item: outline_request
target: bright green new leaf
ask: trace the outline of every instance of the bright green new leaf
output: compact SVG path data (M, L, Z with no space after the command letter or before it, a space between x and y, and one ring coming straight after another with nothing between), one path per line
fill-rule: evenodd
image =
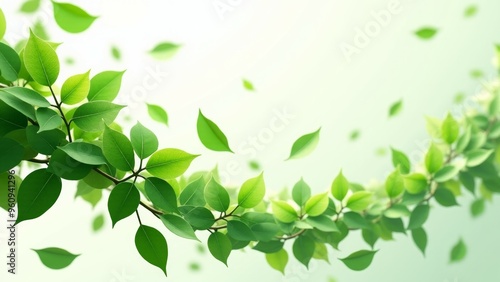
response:
M418 194L426 190L428 185L428 181L426 176L422 174L418 173L413 173L415 174L408 175L404 177L404 186L407 191L412 194Z
M249 81L245 79L242 80L244 88L247 90L251 91L255 91L255 89L252 83Z
M315 244L314 240L307 236L300 236L294 241L292 249L294 254L295 258L308 268L310 260L312 259L315 249Z
M131 128L130 135L133 148L139 158L144 159L148 157L155 152L158 148L158 140L156 136L152 131L148 129L138 122L137 124Z
M400 170L402 174L407 174L410 172L411 166L410 162L408 158L404 153L393 148L391 148L392 156L392 162L395 168L399 167Z
M136 233L135 238L135 244L137 249L142 258L151 264L161 269L166 277L167 273L166 266L168 258L168 247L167 242L164 236L159 231L152 227L144 225L140 225Z
M453 247L450 254L450 261L451 263L458 262L464 259L467 253L467 249L465 244L461 238Z
M412 211L412 212L410 216L409 223L407 229L410 230L421 228L425 222L426 222L429 215L430 209L429 205L423 204L418 206Z
M392 117L398 115L402 110L403 106L403 102L402 100L398 100L400 101L395 102L390 106L389 111L389 117Z
M397 197L403 193L405 188L404 185L404 179L399 170L396 170L387 177L385 184L385 189L388 196L393 199Z
M4 37L6 29L6 21L5 16L1 8L0 10L0 41Z
M439 148L433 143L432 143L425 157L425 165L426 167L428 172L432 174L438 171L442 166L444 161L443 158L443 154Z
M315 246L314 251L313 258L320 260L323 260L329 263L329 257L328 250L325 243L323 243L315 242Z
M56 270L65 268L69 266L80 254L73 254L63 249L52 247L53 248L37 249L31 249L37 253L42 263L47 267L51 269L55 269Z
M131 143L126 136L121 133L110 128L106 124L102 138L103 142L103 153L107 161L113 166L123 171L133 171L135 164L134 151Z
M359 212L365 210L372 202L372 197L373 199L372 193L371 193L367 191L359 191L354 193L348 198L347 202L346 207L352 210L353 211L357 211Z
M182 217L172 214L165 214L160 216L160 219L163 223L171 232L180 237L199 241L199 240L196 236L193 229L186 220L185 221Z
M148 53L154 58L160 60L167 60L173 57L177 52L180 49L181 45L169 42L163 42L158 44Z
M341 201L344 199L347 194L349 187L349 183L347 179L346 179L343 174L341 170L339 173L332 183L331 188L332 195L338 200Z
M318 216L324 213L328 207L329 200L328 195L327 193L323 193L321 194L315 195L313 196L306 202L305 207L305 213L310 216Z
M197 180L193 181L186 186L182 191L179 198L180 205L193 206L205 206L206 202L204 196L205 182L203 177L199 177Z
M210 252L215 258L223 263L227 266L227 260L232 250L232 246L231 242L228 237L224 234L219 232L214 232L209 236L208 241L208 247Z
M53 110L52 110L48 108L38 108L36 111L36 116L39 126L39 130L38 132L46 131L58 128L63 122L63 121L60 115Z
M175 192L173 188L169 183L162 179L154 177L150 177L145 180L145 188L146 194L155 207L168 212L173 212L178 213L177 205L177 201Z
M442 124L441 129L442 137L445 142L449 144L453 144L457 139L459 134L459 125L457 121L455 120L451 114L448 114L446 118L444 120Z
M478 7L476 5L472 5L470 6L469 6L465 9L464 14L465 17L468 18L472 17L476 15L478 11Z
M227 231L229 232L226 234L236 240L243 241L254 241L257 239L256 238L249 226L243 222L238 220L231 220L227 222Z
M221 151L234 152L230 149L227 138L217 125L212 121L204 116L200 109L197 122L197 130L199 138L203 145L207 148L214 151Z
M272 204L272 210L275 217L280 221L285 223L289 223L293 222L298 219L298 215L296 211L291 205L284 201L273 201Z
M436 35L438 31L436 28L430 27L425 27L416 31L415 33L420 39L427 40L431 39Z
M16 51L9 46L5 44L0 42L0 73L1 77L10 82L14 81L18 79L18 74L21 68L21 60L19 56Z
M108 203L108 210L112 221L113 228L117 222L129 216L134 213L137 209L140 203L140 194L139 192L133 183L124 182L115 186L112 190L109 196Z
M68 3L60 3L52 1L53 6L54 10L54 17L57 24L64 30L70 33L79 33L84 31L90 27L97 17L90 15L85 11L79 7Z
M60 178L53 174L48 172L47 169L40 169L32 172L25 178L20 187L17 198L18 202L18 215L16 225L23 221L36 218L42 215L53 206L60 194L62 187L62 183Z
M62 147L59 148L72 158L82 163L92 165L97 165L106 164L106 160L100 147L89 143L81 142L72 142L74 143L69 143Z
M230 202L230 198L228 193L225 188L216 181L212 177L206 185L204 193L205 199L208 205L216 211L225 212L229 207Z
M149 116L155 121L165 124L168 128L168 121L169 121L167 112L161 107L157 105L151 104L147 104L146 103Z
M424 256L427 245L427 241L428 241L426 232L425 231L423 228L417 228L412 230L412 238L414 242L419 249L422 253Z
M465 157L467 161L467 163L466 163L468 167L474 167L479 165L486 161L490 156L493 152L493 150L477 149L473 150L472 150L465 153Z
M352 270L359 271L366 269L371 264L374 257L377 251L362 250L353 253L348 256L348 257L340 259L346 266Z
M84 104L78 107L75 112L72 120L79 128L85 131L91 132L95 132L104 130L104 125L112 123L118 114L120 110L124 108L124 106L118 105L105 101L92 101Z
M68 105L73 105L78 103L84 100L87 96L89 92L90 88L90 82L89 77L90 71L82 74L78 74L71 77L66 80L62 86L61 91L61 102Z
M24 150L23 146L17 142L9 138L0 138L0 171L4 172L9 170L16 166L23 160Z
M445 182L452 179L456 176L457 176L460 171L460 167L458 167L454 165L446 165L436 172L434 176L434 180L437 182Z
M22 5L20 9L21 12L28 13L33 13L37 11L39 9L41 0L26 0Z
M23 57L24 55L23 61L28 72L33 79L40 84L45 86L49 86L53 85L59 75L60 67L59 60L55 51L48 43L38 37L30 30L30 36L24 50Z
M104 215L103 214L99 214L99 215L95 217L92 223L92 229L94 232L98 232L99 231L104 227L105 219Z
M121 87L122 78L125 72L125 71L117 72L119 71L104 71L94 76L90 81L90 87L89 92L87 97L89 101L106 101L111 102L115 99L118 94Z
M294 186L292 192L292 197L295 202L300 206L304 206L307 201L311 196L311 189L309 185L301 178Z
M317 131L307 134L304 135L297 139L294 143L291 150L290 155L287 160L301 158L306 156L310 154L317 146L319 142L321 128L320 127Z
M278 251L278 252L266 254L266 260L271 267L276 270L281 272L283 275L289 259L288 253L283 249L282 249Z
M190 154L178 149L173 149L169 148L167 149L163 149L156 152L150 157L146 166L147 171L153 175L165 179L170 179L178 177L184 173L188 168L191 163L198 155L194 155Z
M120 49L117 48L119 47L113 46L112 45L111 52L112 56L114 59L118 61L121 60L121 54Z
M262 172L259 176L249 179L243 183L241 188L238 194L238 206L245 208L252 208L258 205L262 200L265 194L265 184L263 174Z

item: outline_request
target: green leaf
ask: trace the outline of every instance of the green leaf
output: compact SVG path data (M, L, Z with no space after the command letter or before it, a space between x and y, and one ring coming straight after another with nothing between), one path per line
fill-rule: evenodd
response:
M255 91L255 89L252 83L249 81L245 79L242 80L244 88L247 90L251 91Z
M125 72L125 71L117 72L119 71L104 71L94 76L90 81L90 87L89 92L87 97L89 101L106 101L111 102L115 99L118 94L121 87L122 78Z
M215 220L214 216L211 211L206 208L202 207L182 206L178 208L182 214L184 218L190 225L199 230L203 230L209 228L214 224Z
M438 171L442 166L444 161L443 160L443 154L439 148L433 143L432 143L425 157L425 165L427 169L428 172L432 174Z
M352 210L353 211L357 211L359 212L365 210L372 202L372 193L371 193L367 191L360 191L353 193L348 199L346 205L346 207Z
M410 230L421 228L426 221L429 215L430 209L429 205L423 204L421 204L414 209L411 214L410 217L407 229Z
M55 51L49 44L38 37L30 30L30 36L24 50L24 63L28 72L33 79L40 84L46 86L50 86L54 84L59 74L60 69L59 60Z
M102 190L100 189L93 189L92 191L88 193L81 196L82 199L87 202L93 207L91 208L95 208L102 198Z
M106 125L104 131L102 139L103 141L103 153L107 161L113 166L123 171L133 171L135 164L134 151L131 143L126 136L121 133L117 131L113 130Z
M295 202L300 206L303 207L307 201L311 196L311 189L309 185L301 178L294 186L292 192L292 197Z
M484 213L485 207L485 200L483 199L476 199L471 205L470 209L472 217L477 217Z
M94 102L89 102L82 105L77 108L72 119L73 122L81 129L85 131L92 132L100 131L104 130L104 124L111 124L114 120L118 114L120 110L126 106L117 105L106 101L92 101Z
M152 56L152 57L158 60L167 60L171 58L177 53L181 46L177 44L169 42L163 42L158 44L148 53Z
M445 182L452 179L456 176L457 176L460 171L460 167L458 167L454 165L446 165L436 172L434 176L434 180L437 182Z
M478 9L476 5L473 5L469 6L465 9L464 14L465 17L468 18L475 16L477 13Z
M306 202L305 207L305 213L310 216L318 216L322 214L327 210L329 202L328 194L327 193L323 193L321 194L315 195L313 196Z
M258 205L262 200L265 194L265 184L263 174L262 172L259 176L249 179L243 183L241 188L238 194L238 206L245 208L252 208Z
M285 269L289 259L288 253L283 249L282 249L278 251L278 252L266 254L266 260L271 267L276 270L279 271L284 275L285 273Z
M229 232L226 234L236 240L243 241L254 241L257 239L256 238L249 226L243 222L238 220L231 220L227 222L227 231Z
M60 178L53 174L48 172L47 169L40 169L32 172L25 178L20 187L18 194L18 215L16 224L26 220L37 218L42 215L53 206L60 194L62 187L62 183Z
M262 241L258 242L252 249L268 254L279 252L283 247L285 243L279 240L272 240L267 242Z
M411 166L410 162L408 158L404 153L393 148L391 148L392 156L392 162L395 168L399 168L402 174L407 174L410 172Z
M78 180L82 179L87 176L90 172L92 170L93 166L79 162L72 158L62 150L56 149L52 154L50 158L49 164L47 170L52 173L64 179L71 180Z
M121 57L121 53L117 46L112 46L111 51L112 56L115 60L120 61L122 56Z
M96 165L107 164L103 154L101 148L95 145L89 143L81 142L72 142L74 143L69 143L62 147L59 148L72 158L82 163L92 165Z
M84 31L90 27L97 17L89 15L88 13L79 7L68 3L60 3L52 1L53 6L54 10L54 18L59 27L66 31L70 33L79 33Z
M9 106L0 99L0 138L6 134L15 130L22 129L27 126L27 118L21 113L13 108Z
M150 157L146 166L147 171L153 175L165 179L170 179L178 177L184 173L188 168L191 163L198 155L194 155L190 154L178 149L173 149L169 148L167 149L163 149L156 152Z
M215 181L213 176L206 185L204 193L205 199L208 205L212 208L217 211L224 212L229 208L230 200L229 194L224 187Z
M202 114L200 109L197 122L197 128L198 136L203 145L207 148L214 151L225 151L233 153L229 146L228 141L226 136L214 122L207 118Z
M400 100L395 102L390 106L389 111L389 117L392 117L398 115L402 110L403 106L403 102L404 101Z
M35 113L38 122L40 127L38 132L46 131L58 128L64 122L59 114L52 110L48 108L38 108Z
M163 235L159 231L152 227L144 225L140 225L136 233L135 238L135 244L137 249L139 253L146 261L162 270L166 277L167 273L166 266L168 258L168 247L167 242Z
M493 152L493 150L477 149L466 152L465 155L464 155L467 161L467 163L466 163L468 167L474 167L479 165L486 161L490 156Z
M95 217L92 223L92 230L95 232L97 232L103 228L105 222L105 218L103 214L99 214L99 215Z
M24 150L23 146L17 142L11 139L7 138L0 138L0 171L2 172L7 171L18 165L23 160Z
M137 124L131 128L130 135L133 148L139 158L144 159L148 157L155 152L158 148L158 140L156 136L152 131L148 129L138 122Z
M56 270L65 268L69 266L79 255L77 254L73 254L63 249L52 247L53 248L37 249L31 249L37 253L42 263L47 267L51 269L55 269Z
M258 223L251 226L251 229L255 236L256 236L257 240L267 242L273 240L279 231L280 231L278 225L275 223L263 222L265 223Z
M445 142L449 144L453 144L457 139L459 134L459 125L458 123L449 112L447 116L444 120L441 127L442 137Z
M355 141L355 140L359 139L360 133L360 131L358 130L354 130L350 133L349 138L351 141Z
M287 160L294 159L296 159L304 157L310 154L317 146L319 142L321 128L320 127L317 131L307 134L304 135L297 139L294 143L291 150L290 155Z
M394 232L406 234L406 230L404 226L403 222L401 218L390 218L386 216L383 216L381 221L382 225L382 227L391 232ZM383 233L384 231L380 230L379 233ZM392 238L392 234L390 238L391 240ZM383 236L383 234L379 235Z
M348 257L340 259L346 266L352 270L359 271L363 270L369 267L377 251L362 250L353 253L348 256Z
M388 217L389 218L398 218L410 216L411 213L407 207L408 206L406 206L402 204L394 204L388 209L384 212L384 216Z
M61 91L61 103L69 105L73 105L78 103L84 100L87 96L89 92L90 88L90 82L89 77L90 71L82 74L78 74L68 78L62 86Z
M172 214L165 214L160 216L160 219L163 223L171 232L180 237L199 241L199 240L196 236L193 229L186 220L185 221L182 217Z
M28 13L33 13L37 11L39 9L40 5L40 0L26 0L22 5L20 9L21 12Z
M108 209L110 216L112 220L113 229L116 223L134 213L137 209L140 203L140 194L139 192L133 183L124 182L115 186L111 191L108 201Z
M21 60L19 56L16 51L9 46L5 44L0 42L0 73L1 77L10 82L14 81L18 79L18 74L21 68Z
M65 140L66 134L58 129L51 130L38 133L38 127L34 126L28 126L26 129L26 135L29 145L37 152L45 155L49 155L53 154L57 147L58 146L65 144Z
M389 175L385 183L385 189L388 196L392 199L397 197L403 193L405 188L404 185L404 179L402 175L400 174L399 170L395 171Z
M148 197L151 201L155 207L168 212L173 212L178 213L177 205L177 201L175 192L173 188L169 183L162 179L154 177L150 177L145 180L145 190Z
M346 225L350 228L355 229L366 229L370 228L370 226L368 222L363 216L358 213L354 212L345 212L343 216L343 220Z
M272 210L274 214L275 217L280 221L285 223L289 223L293 222L298 219L298 215L294 208L286 202L284 201L273 201L272 204Z
M0 10L0 41L4 37L6 29L6 21L5 16L1 8Z
M337 226L333 220L327 216L323 215L315 217L309 216L305 219L305 222L309 224L313 227L325 232L339 232L339 230Z
M363 229L362 232L362 236L365 242L370 245L371 248L373 249L376 242L378 241L379 237L375 232L369 229Z
M196 180L188 184L182 191L179 198L180 205L193 206L205 206L206 202L204 196L205 182L203 177L201 177Z
M456 152L459 153L463 152L469 144L469 141L470 143L472 133L471 132L471 128L472 127L468 126L465 131L458 139L455 149Z
M476 187L474 176L471 173L463 171L459 173L459 179L463 186L474 195L475 195L475 191Z
M329 257L328 250L326 246L326 244L322 243L315 242L315 246L314 251L313 258L320 260L323 260L329 263Z
M347 194L349 187L349 183L347 179L346 179L343 174L341 170L339 173L332 183L331 188L332 195L338 200L341 201L344 199Z
M458 262L464 259L467 253L467 249L465 244L461 238L453 247L450 254L450 263Z
M425 175L418 173L413 173L415 174L408 175L404 177L404 186L406 190L407 191L412 194L419 194L427 189L428 183L427 177Z
M300 236L294 241L292 249L294 254L295 258L308 268L310 260L312 259L315 249L315 243L313 239L307 236Z
M419 249L425 257L425 253L427 245L427 241L428 241L426 232L425 231L423 228L417 228L412 230L412 238L414 242Z
M168 128L168 115L166 111L161 107L157 105L151 104L146 104L147 106L149 116L155 121L165 124Z
M452 192L452 191L444 187L438 187L435 192L434 197L439 204L446 207L457 206L458 204L455 196Z
M227 236L226 235L219 232L214 232L209 236L208 241L208 247L210 252L215 258L223 263L227 266L227 260L231 252L232 248L231 242Z
M423 27L415 32L415 33L420 39L427 40L431 39L436 35L438 31L436 28L430 27Z
M11 88L1 89L2 97L9 96L31 105L32 106L45 107L49 107L50 103L42 96L37 92L33 90L27 88L17 87L9 87ZM9 104L8 101L12 99L2 99L5 103ZM18 109L20 111L22 110Z

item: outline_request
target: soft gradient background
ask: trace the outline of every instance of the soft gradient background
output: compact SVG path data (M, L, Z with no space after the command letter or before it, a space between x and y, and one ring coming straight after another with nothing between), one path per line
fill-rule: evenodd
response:
M126 124L128 129L137 120L156 131L163 147L175 147L203 155L194 162L190 172L218 166L226 174L225 182L236 185L255 175L247 166L249 160L258 159L263 166L269 193L276 193L286 186L291 187L302 175L317 193L327 189L341 167L349 179L365 184L382 179L391 169L390 157L379 158L374 152L378 148L392 146L405 151L416 163L426 148L425 115L443 117L447 111L460 111L460 106L453 105L453 98L457 92L476 94L482 82L470 78L470 69L479 69L489 76L496 74L492 64L493 44L500 41L500 2L490 0L458 1L396 1L402 7L370 42L348 61L340 49L342 43L352 44L358 28L362 29L373 20L373 14L388 7L390 0L338 1L262 1L218 1L233 4L233 9L220 17L213 5L216 1L155 1L133 0L71 1L100 17L88 31L78 35L67 34L54 25L50 3L44 1L43 12L37 16L26 16L17 12L21 1L1 0L0 4L6 15L9 25L6 39L12 43L26 36L30 23L38 19L47 27L53 41L65 43L58 48L61 60L72 57L76 65L63 67L59 82L77 72L127 69L118 102L128 105L133 122ZM146 212L142 212L143 222L163 230L169 244L168 281L324 281L331 275L341 282L383 281L388 282L437 282L500 281L498 262L500 228L498 224L499 205L488 204L486 215L472 221L468 209L473 197L466 195L459 199L461 207L446 209L435 206L426 227L430 238L426 259L421 254L408 236L396 235L395 242L378 242L379 252L370 268L362 272L349 271L337 258L367 247L355 232L342 246L342 252L331 251L331 265L314 260L308 271L296 261L290 261L285 277L267 266L263 254L249 250L231 253L228 269L209 255L198 253L195 243L175 237ZM90 220L97 214L106 213L107 194L95 210L79 198L74 201L75 184L65 181L63 193L55 206L39 219L21 224L18 230L19 255L18 276L6 275L6 265L0 270L0 281L101 281L105 282L164 281L161 271L147 264L136 252L133 239L137 225L135 216L122 221L112 230L108 220L105 230L93 235ZM236 154L210 152L201 145L196 134L196 119L199 107L225 131ZM56 271L45 268L31 248L38 249L57 246L82 255L67 269ZM321 140L317 149L307 158L285 162L294 139L321 127ZM171 41L184 45L176 57L166 62L153 61L146 53L159 41ZM170 116L170 127L149 121L144 102L159 104L166 108ZM462 237L468 246L468 257L459 264L449 265L449 250ZM270 131L270 122L277 117L276 111L285 111L293 115L288 124L278 131ZM412 32L428 25L439 28L438 36L429 41L419 40ZM388 105L400 99L404 100L404 110L396 118L388 119ZM464 9L471 4L477 4L480 12L473 18L463 18ZM247 143L253 138L265 138L253 156L249 151ZM111 58L110 47L115 44L122 50L123 60L118 63ZM241 84L242 77L251 80L257 89L255 93L245 91ZM354 129L361 130L361 139L351 143L347 136ZM193 272L187 267L192 262L201 263L201 271ZM145 90L144 81L153 79L155 86ZM6 254L7 246L2 239L0 254ZM6 239L6 230L1 228L0 237ZM239 167L233 172L227 165ZM1 213L1 220L5 223L5 213Z

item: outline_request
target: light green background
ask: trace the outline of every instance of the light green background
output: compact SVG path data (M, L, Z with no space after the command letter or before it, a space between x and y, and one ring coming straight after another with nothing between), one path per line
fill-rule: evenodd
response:
M71 74L84 72L91 68L93 74L106 69L127 70L118 102L128 105L133 120L139 120L159 133L162 147L175 147L203 155L193 163L192 171L211 168L216 164L227 174L226 183L237 184L254 175L246 163L255 157L263 165L269 193L277 193L285 186L292 186L302 175L316 192L325 191L341 167L349 179L365 184L379 180L391 171L390 159L377 157L374 152L379 147L393 146L408 153L413 161L419 161L428 141L425 131L424 115L443 117L447 111L460 112L460 106L453 105L453 98L458 91L476 95L482 82L470 79L469 70L479 69L489 76L496 75L492 63L494 42L500 42L500 1L399 1L401 11L348 62L340 49L342 43L352 44L358 28L364 29L374 19L372 14L385 9L392 1L298 1L231 1L236 5L221 18L213 6L216 1L145 1L133 0L71 1L100 16L91 29L80 35L67 34L54 26L50 4L46 0L40 16L24 16L16 12L20 3L3 0L0 4L9 22L6 38L14 42L26 35L30 22L38 19L48 27L54 41L65 43L58 49L62 59L73 56L77 65L63 67L60 83ZM430 237L427 255L424 259L409 237L395 236L396 242L378 243L379 251L370 269L359 273L350 271L336 259L366 246L355 233L342 246L342 252L332 251L331 264L312 262L310 272L294 260L290 262L285 277L267 266L263 254L249 250L231 254L228 270L208 254L200 255L194 243L174 237L164 229L170 248L169 281L327 281L327 276L335 276L339 282L385 281L390 282L437 282L500 281L498 258L500 251L498 217L500 206L488 204L486 215L476 220L471 219L468 209L473 197L467 195L459 199L461 207L446 209L436 206L426 226ZM92 216L106 212L106 198L93 210L80 199L73 200L74 184L66 182L59 202L41 218L19 225L19 275L6 277L5 268L0 271L0 281L163 281L161 271L145 263L136 252L132 241L138 223L132 217L121 222L112 231L108 220L105 231L93 236L90 226ZM237 155L209 152L198 142L195 124L199 107L225 131ZM82 255L69 268L59 271L46 269L31 250L53 246L61 247ZM304 159L285 162L293 141L303 134L321 127L321 141L315 152ZM180 53L170 62L154 62L145 52L162 40L183 44ZM170 114L170 128L149 122L143 102L161 104ZM462 237L468 246L468 255L464 262L453 265L448 264L450 248ZM420 41L412 33L419 28L428 25L439 28L438 36L429 41ZM397 118L387 119L388 105L400 99L404 101L404 110ZM283 128L274 128L270 125L285 108L293 116ZM114 62L110 54L111 45L119 45L125 59L121 62ZM468 19L463 18L465 7L475 3L479 8L478 16ZM255 83L257 92L249 93L240 85L243 77ZM162 229L162 225L146 212L142 212L145 223ZM351 143L347 136L354 129L361 130L361 139ZM193 274L187 269L190 262L201 262L202 270ZM248 145L254 137L261 143L252 157ZM6 245L1 243L0 252L6 254ZM0 238L6 236L2 227Z

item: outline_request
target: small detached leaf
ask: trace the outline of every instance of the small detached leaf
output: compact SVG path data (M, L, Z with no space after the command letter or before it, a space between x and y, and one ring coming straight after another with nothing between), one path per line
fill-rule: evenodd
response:
M427 40L432 39L437 33L438 32L436 28L430 27L425 27L416 31L415 33L420 39Z
M170 59L177 53L181 46L177 44L169 42L164 42L156 45L149 53L152 57L158 60L166 60Z
M453 247L450 254L450 263L453 263L458 262L464 259L467 253L467 249L465 244L461 238Z
M200 109L197 122L197 128L198 136L203 145L207 148L214 151L221 151L234 152L230 148L227 138L217 125L212 121L204 116Z
M358 251L351 254L347 257L342 259L340 259L346 266L352 270L359 271L366 269L371 263L377 251L360 250L362 251Z
M252 83L249 81L245 79L243 79L243 85L246 90L251 91L255 91L255 89Z
M473 217L477 217L484 213L485 207L485 200L483 199L477 199L472 203L470 208L471 214Z
M477 149L465 153L465 157L467 161L466 165L469 167L474 167L479 165L486 161L490 156L493 152L493 150Z
M161 107L157 105L151 104L147 104L146 103L149 116L155 121L165 124L168 128L168 115L166 111Z
M398 115L402 110L403 106L403 102L404 101L400 100L391 105L389 109L389 117L392 117Z
M137 249L139 253L146 261L162 270L166 277L167 273L166 267L168 256L168 247L167 242L163 235L157 230L155 228L144 225L141 225L138 229L135 236L135 244Z
M208 247L210 252L215 258L223 263L227 266L227 261L230 254L232 250L232 245L230 240L226 235L219 232L214 232L209 236L208 241Z
M319 142L321 128L320 127L317 131L307 134L304 135L297 139L293 144L289 158L286 160L301 158L306 156L310 154L317 146Z
M97 17L89 15L88 13L79 7L68 3L60 3L52 1L53 6L54 10L54 17L57 24L64 30L71 33L79 33L84 31L90 27Z
M53 248L37 249L31 249L37 253L42 263L48 268L57 270L65 268L69 266L79 255L77 254L73 254L63 249L52 247Z
M112 46L111 51L112 56L115 60L120 61L122 56L121 57L121 53L117 46Z
M472 17L476 15L478 11L478 7L476 5L472 5L470 6L469 6L465 9L464 14L465 17L468 18Z
M41 0L26 0L22 5L20 9L21 12L26 13L33 13L37 11L39 9Z

